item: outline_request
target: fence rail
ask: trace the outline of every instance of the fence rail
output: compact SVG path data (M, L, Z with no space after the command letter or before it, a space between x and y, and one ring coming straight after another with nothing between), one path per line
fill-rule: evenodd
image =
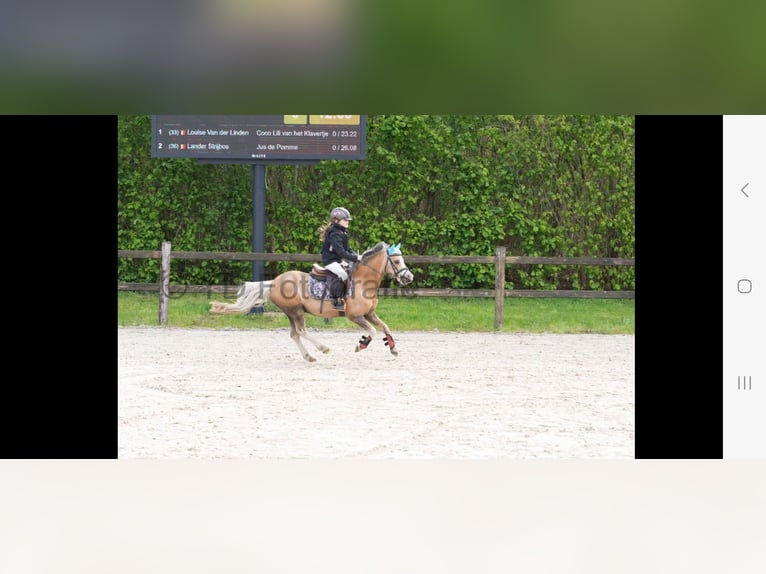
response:
M175 251L171 253L171 259L196 260L258 261L272 261L317 262L318 258L317 254L264 253L240 252L215 252ZM619 258L587 257L542 257L520 256L505 256L506 264L588 265L609 266L631 266L635 265L635 259ZM446 256L406 255L406 263L449 264L494 264L498 256ZM117 250L118 258L161 259L163 253L159 250Z
M504 247L498 246L494 256L443 256L407 255L407 264L492 264L495 268L495 289L413 289L379 288L378 294L382 296L491 297L495 298L495 329L503 325L503 303L505 298L515 297L578 298L610 298L631 299L635 297L635 291L527 290L505 290L505 270L507 265L525 265L530 264L563 265L634 266L636 259L591 257L550 257L506 256ZM118 283L118 291L160 291L159 324L166 324L169 293L203 293L230 294L238 292L239 286L227 285L169 285L171 259L188 260L266 261L317 262L317 254L173 251L169 242L163 242L162 250L117 250L118 258L161 259L160 281L156 284L146 283Z

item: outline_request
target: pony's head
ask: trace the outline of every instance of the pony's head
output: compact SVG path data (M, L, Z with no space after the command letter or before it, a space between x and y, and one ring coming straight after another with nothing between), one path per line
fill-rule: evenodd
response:
M412 282L414 278L413 275L407 267L404 261L400 247L401 247L401 243L390 245L386 251L388 260L386 266L386 274L392 277L401 285L406 285Z

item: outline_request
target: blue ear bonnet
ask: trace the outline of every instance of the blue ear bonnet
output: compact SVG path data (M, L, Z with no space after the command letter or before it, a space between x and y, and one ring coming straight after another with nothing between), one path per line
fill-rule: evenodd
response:
M401 251L400 249L401 243L399 243L395 245L391 245L388 250L388 255L401 255Z

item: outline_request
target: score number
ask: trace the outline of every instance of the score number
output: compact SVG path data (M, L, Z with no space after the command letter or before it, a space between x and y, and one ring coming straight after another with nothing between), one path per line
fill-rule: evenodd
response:
M354 138L359 137L359 132L356 130L333 130L331 133L333 137L352 137Z

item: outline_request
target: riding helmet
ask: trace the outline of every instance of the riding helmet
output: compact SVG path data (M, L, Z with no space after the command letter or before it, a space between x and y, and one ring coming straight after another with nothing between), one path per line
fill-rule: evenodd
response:
M350 221L352 218L350 212L346 208L342 207L337 207L332 210L330 215L331 219L335 219L339 220L346 219Z

